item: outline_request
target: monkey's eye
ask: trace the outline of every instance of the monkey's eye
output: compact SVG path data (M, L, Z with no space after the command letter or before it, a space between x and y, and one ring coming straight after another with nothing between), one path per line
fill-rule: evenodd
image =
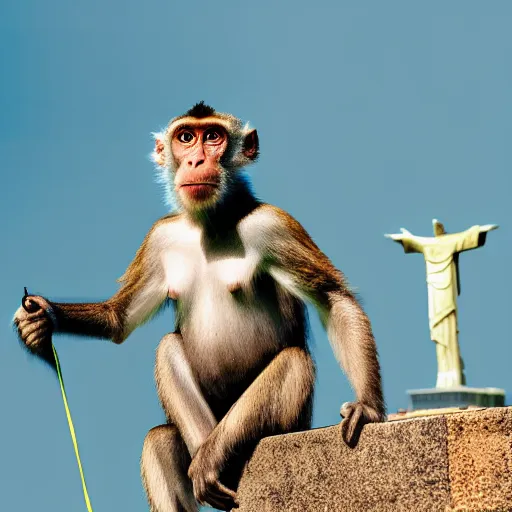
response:
M219 141L220 137L221 139L221 134L216 130L212 129L205 132L204 139L206 141L214 142Z
M189 143L194 139L194 135L191 132L185 131L178 135L178 140L181 142L185 143Z

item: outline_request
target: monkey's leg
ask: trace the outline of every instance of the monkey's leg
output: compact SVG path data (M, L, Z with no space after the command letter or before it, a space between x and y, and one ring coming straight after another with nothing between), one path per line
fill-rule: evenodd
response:
M206 440L217 424L216 420L195 379L183 348L183 341L180 334L168 334L162 340L157 350L155 373L159 397L170 423L176 426L188 450L189 454L193 457ZM210 493L208 504L222 510L230 510L234 505L235 493L218 483L218 488Z
M176 427L171 425L162 425L149 431L145 439L141 459L141 474L143 483L152 512L197 512L198 506L193 494L192 484L187 475L187 470L190 463L190 455Z
M189 453L193 457L215 427L217 422L196 381L185 354L181 334L167 334L161 341L157 350L155 370L155 376L159 398L170 422L178 428L180 434L188 449Z
M289 432L309 427L315 374L314 366L310 356L306 351L297 347L291 347L281 351L251 384L216 427L194 457L188 473L194 483L194 493L199 502L210 502L216 499L222 486L219 481L219 477L229 458L234 452L254 443L266 435Z

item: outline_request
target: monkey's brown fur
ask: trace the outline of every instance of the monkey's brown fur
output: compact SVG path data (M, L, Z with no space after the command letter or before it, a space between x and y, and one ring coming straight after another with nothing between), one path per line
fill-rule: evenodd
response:
M306 344L306 314L303 300L311 301L317 308L338 360L342 363L356 394L356 401L343 406L342 438L353 445L365 421L382 421L385 414L377 352L369 320L350 291L343 276L315 244L301 225L283 210L257 201L238 169L258 157L258 134L230 115L216 113L212 108L200 103L183 115L172 120L164 134L157 134L154 158L175 190L179 211L158 221L149 232L121 280L121 289L106 302L91 304L53 303L35 295L29 298L42 308L32 314L20 309L14 317L21 338L35 354L48 343L52 331L103 337L120 344L137 326L146 321L170 299L176 309L176 330L163 338L157 350L155 372L158 394L169 423L150 430L144 442L140 468L151 508L154 512L195 511L200 501L227 511L235 505L237 480L250 452L262 436L310 428L315 369ZM43 312L53 308L56 325Z

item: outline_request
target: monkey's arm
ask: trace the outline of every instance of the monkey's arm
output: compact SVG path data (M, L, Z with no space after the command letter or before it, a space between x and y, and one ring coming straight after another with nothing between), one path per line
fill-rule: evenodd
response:
M383 421L385 412L377 350L369 319L348 287L343 275L318 248L301 225L294 219L283 211L275 209L278 219L277 223L280 227L273 229L274 235L268 236L269 272L277 281L295 295L310 300L318 309L335 354L345 371L355 391L357 402L343 406L342 414L353 419L348 426L347 438L352 438L360 417L365 421Z
M122 343L133 330L153 316L163 304L167 297L167 291L162 264L157 231L160 221L155 224L144 240L135 257L123 276L118 280L123 284L118 292L112 297L104 302L83 304L51 303L56 317L56 332L70 333L111 339L116 343Z
M60 303L47 301L41 297L30 297L33 301L39 303L40 307L48 312L54 323L53 332L75 334L110 339L116 343L122 343L136 327L149 319L162 305L166 299L167 291L161 261L157 231L159 223L156 223L146 237L134 259L121 279L122 285L118 292L107 301L95 303ZM19 332L23 340L23 332Z

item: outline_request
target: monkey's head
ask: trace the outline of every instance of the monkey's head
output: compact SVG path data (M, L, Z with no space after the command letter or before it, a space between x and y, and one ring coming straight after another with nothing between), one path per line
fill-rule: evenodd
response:
M152 158L162 171L162 180L167 187L168 201L174 206L180 207L190 212L200 212L216 206L232 191L236 188L236 184L242 180L239 170L257 159L259 147L258 136L256 130L243 125L239 119L229 114L217 112L212 108L200 102L183 115L172 119L164 132L154 134L155 140L155 147Z

